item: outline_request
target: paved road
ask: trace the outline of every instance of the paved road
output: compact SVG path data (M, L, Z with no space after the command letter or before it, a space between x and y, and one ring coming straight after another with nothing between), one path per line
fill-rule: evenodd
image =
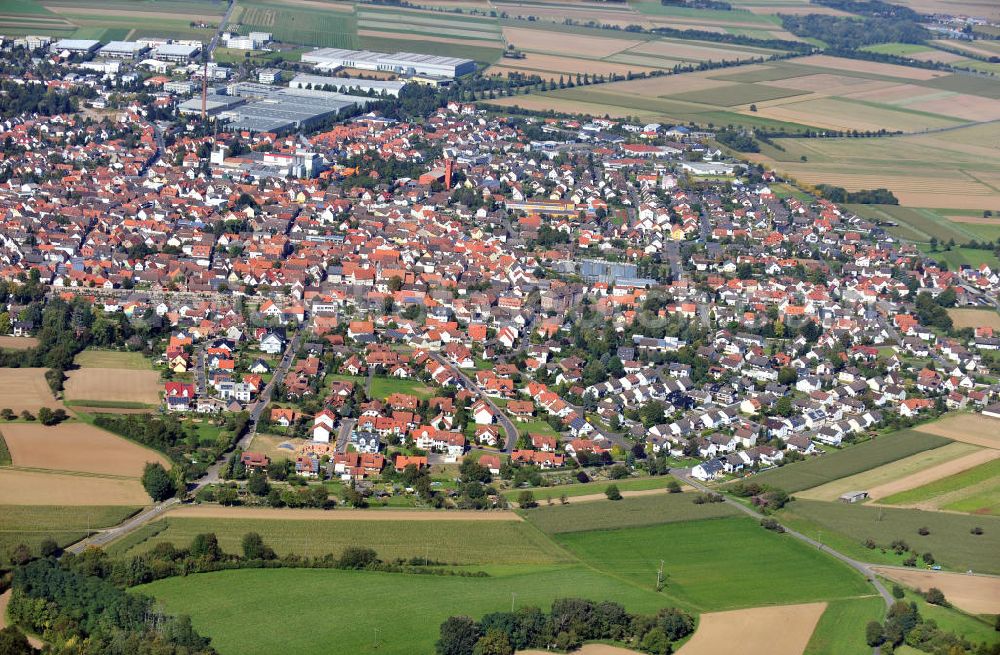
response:
M206 473L189 487L188 494L194 493L206 486L220 481L220 471L228 459L229 454L234 450L245 450L256 433L259 419L268 403L278 381L284 378L299 347L306 329L300 329L287 347L271 381L267 384L256 402L250 407L250 423L246 432L233 448L228 451L207 469ZM78 553L91 546L102 547L156 519L172 506L181 502L179 498L172 498L154 505L116 526L111 527L96 533L66 548L67 552Z
M347 446L350 442L350 437L354 427L357 422L355 419L343 419L340 424L336 441L336 452L341 454L346 453Z
M228 22L236 5L235 0L229 0L228 7L221 20L218 28L215 34L211 40L207 49L207 56L210 58L215 49Z
M506 435L506 442L504 452L511 453L515 449L518 437L518 430L507 416L485 393L473 379L466 375L463 371L440 355L436 353L430 353L431 357L440 364L448 368L463 381L467 388L476 392L494 412Z
M887 589L876 577L869 564L855 560L799 532L785 527L786 533L818 549L826 552L850 566L859 572L873 585L888 607L891 607L895 600ZM714 491L691 477L689 469L672 469L670 473L680 481L706 493L715 493ZM764 515L724 495L725 501L741 511L758 520L764 518Z
M206 354L204 346L199 346L195 353L195 373L197 393L201 396L207 395L206 366Z

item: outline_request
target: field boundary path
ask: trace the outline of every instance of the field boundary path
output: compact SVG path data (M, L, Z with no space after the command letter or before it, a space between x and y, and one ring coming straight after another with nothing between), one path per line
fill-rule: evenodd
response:
M890 608L895 601L889 592L876 576L871 565L854 559L788 527L783 526L787 534L831 555L852 567L859 572L873 585L885 602ZM671 474L683 483L687 484L704 493L717 493L690 477L690 469L672 469ZM723 494L724 501L730 504L752 517L759 520L767 517L753 509Z

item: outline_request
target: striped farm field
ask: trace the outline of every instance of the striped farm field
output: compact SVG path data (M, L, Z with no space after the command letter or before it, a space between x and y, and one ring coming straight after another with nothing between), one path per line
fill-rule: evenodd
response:
M925 434L936 435L957 441L982 446L987 448L1000 449L1000 419L995 419L976 413L956 413L948 415L940 420L918 426L914 430Z
M977 466L908 490L902 491L884 498L880 502L884 504L915 507L926 509L941 509L993 491L1000 490L1000 459L994 459Z
M943 446L920 452L884 465L853 475L844 477L807 490L797 492L797 497L815 500L835 501L845 492L856 490L868 490L870 498L877 500L892 493L886 486L900 483L918 486L927 480L920 480L919 475L933 474L942 465L953 464L958 467L957 471L946 471L937 477L945 477L951 473L974 467L999 455L1000 453L968 444L950 443Z

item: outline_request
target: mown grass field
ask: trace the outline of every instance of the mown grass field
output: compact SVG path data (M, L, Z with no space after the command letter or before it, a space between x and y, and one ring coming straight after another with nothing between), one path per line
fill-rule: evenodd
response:
M140 370L151 370L152 366L149 360L140 353L89 349L81 352L76 356L73 363L82 368L94 368Z
M715 518L734 515L739 511L725 503L708 503L699 505L692 502L693 494L660 494L622 499L618 501L599 501L575 504L546 506L520 511L526 519L545 533L554 534L595 530L605 530L649 525L670 522L679 522Z
M418 380L414 380L382 377L374 377L372 380L370 394L372 398L376 398L383 399L394 393L408 394L423 399L429 398L435 395L436 391L434 388Z
M808 489L851 475L857 474L932 448L938 448L949 443L947 439L910 430L902 430L830 453L767 471L754 477L755 481L781 488L791 493Z
M666 489L668 482L673 478L665 476L653 476L640 478L610 481L608 480L594 481L587 483L578 483L548 487L529 488L536 500L543 501L550 498L557 499L564 494L569 498L593 494L603 494L609 485L615 484L622 491L632 491L662 489ZM510 499L515 499L525 489L513 489L502 492Z
M897 555L887 547L894 541L900 538L920 554L931 552L937 564L948 570L1000 574L1000 560L995 556L1000 550L1000 518L991 516L969 516L960 514L820 501L796 500L785 507L777 516L783 523L843 553L862 561L900 565L907 555ZM871 538L879 547L873 549L865 548L864 541ZM917 533L924 526L931 532L926 537ZM975 535L970 532L976 527L982 528L983 534Z
M53 538L61 547L75 542L87 535L88 531L114 525L138 511L139 507L111 506L45 506L1 505L0 510L0 557L5 557L10 548L22 543L28 545L37 555L39 543L46 538Z
M866 595L872 591L863 578L829 556L790 537L763 529L753 520L744 516L710 520L677 522L663 525L562 534L555 539L591 566L637 585L655 589L660 561L664 562L666 581L664 593L703 611L714 611L769 604L789 604Z
M918 503L926 503L953 496L957 493L970 488L977 488L986 483L991 487L1000 485L1000 460L994 460L979 466L925 485L896 494L881 500L882 504L899 505L910 505ZM961 500L955 497L954 501Z
M629 611L651 613L671 602L663 596L583 566L522 569L485 578L301 569L228 571L167 579L135 589L161 600L168 612L190 614L197 630L212 637L212 645L223 655L267 655L285 653L325 655L333 651L353 654L408 655L433 652L441 621L454 614L478 617L490 612L509 611L513 603L515 607L535 606L547 609L555 598L575 597L622 602Z
M451 564L508 564L547 565L568 561L568 557L534 527L524 522L456 521L348 521L192 518L167 518L162 520L166 528L154 523L147 527L146 540L132 539L128 553L145 552L158 543L170 542L179 547L187 547L198 533L215 532L223 551L239 554L241 539L248 532L255 531L280 555L290 553L314 556L330 553L337 555L347 546L373 547L385 561L398 558L423 557Z
M881 621L885 612L885 603L879 595L868 597L830 601L814 631L803 655L871 655L873 649L865 643L864 633L867 623L874 620Z

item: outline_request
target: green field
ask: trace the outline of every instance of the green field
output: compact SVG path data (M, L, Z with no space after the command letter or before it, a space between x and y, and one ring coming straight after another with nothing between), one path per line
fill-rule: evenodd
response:
M74 364L82 368L114 368L132 370L151 370L153 365L140 353L88 349L79 353L74 360Z
M863 578L829 556L791 537L763 529L753 520L744 516L702 521L689 521L653 526L557 535L556 540L593 567L640 586L655 588L659 563L663 560L666 579L664 593L704 612L772 604L790 604L826 599L846 598L870 594L871 589Z
M886 607L882 597L876 595L863 598L830 601L819 621L803 655L871 655L873 649L865 643L864 634L867 623L873 620L881 621L885 612Z
M373 398L383 399L394 393L409 394L417 397L421 399L426 399L433 396L437 393L436 389L418 380L405 379L381 377L376 376L372 380L370 395Z
M87 536L88 531L115 525L138 511L138 507L110 506L54 506L0 505L0 557L5 557L10 548L21 543L27 544L37 555L39 543L46 538L52 538L62 547Z
M897 233L907 239L927 242L933 237L942 245L951 240L959 244L966 243L973 240L993 240L1000 235L1000 225L984 225L962 224L951 221L932 209L903 207L894 205L847 205L848 209L864 217L881 222L886 221L898 224L902 230ZM990 251L971 251L984 258L979 263L997 261ZM974 263L975 260L956 259L948 263L956 267L960 263ZM948 257L948 251L932 254L936 258ZM891 232L897 229L890 227Z
M931 552L937 563L946 569L958 571L972 570L981 573L1000 574L1000 560L995 556L1000 550L1000 518L989 516L969 516L960 514L820 501L797 500L785 506L778 517L785 524L855 559L875 563L900 565L905 557L888 550L865 548L864 541L870 538L878 545L887 548L895 539L902 539L919 554ZM973 527L981 527L984 532L981 536L970 534ZM931 532L925 537L917 533L923 526Z
M356 20L353 12L341 11L327 11L288 4L260 2L240 3L241 11L234 21L240 24L240 34L247 34L252 31L266 31L272 33L274 40L286 43L325 47L356 49L360 47L356 31Z
M981 489L970 495L946 504L941 508L950 511L964 512L971 514L1000 516L1000 480L994 478Z
M330 553L337 555L347 546L374 547L381 558L388 561L397 558L424 557L452 564L509 564L548 565L566 561L569 557L529 523L517 521L380 521L359 519L347 521L264 519L222 519L167 516L165 530L153 523L148 529L149 539L131 545L130 553L144 552L158 543L168 541L185 548L198 533L215 532L225 552L238 553L243 535L254 530L280 555L291 553L314 556ZM334 510L345 513L352 510Z
M862 50L875 53L902 56L934 51L934 48L920 44L894 43L882 43L861 48Z
M1000 479L1000 459L982 464L978 466L919 487L898 493L880 500L881 504L898 505L905 505L929 501L950 494L985 483L990 483Z
M565 494L568 498L592 494L603 494L608 486L612 484L616 485L620 491L636 491L641 490L664 489L672 478L667 476L654 476L621 480L608 480L594 481L587 483L576 483L529 489L537 500L556 499ZM512 489L503 492L506 497L514 499L524 489Z
M513 602L515 607L533 606L548 609L555 598L576 597L621 602L629 611L652 613L671 602L662 595L627 583L582 565L517 571L486 578L471 578L350 571L300 569L227 571L166 579L136 589L161 600L169 612L190 614L196 630L213 638L212 645L223 655L266 655L286 653L325 655L332 652L357 654L404 655L433 652L441 621L454 614L478 617L493 611L509 611ZM262 625L281 629L261 629Z
M603 530L650 525L668 522L679 522L722 517L735 515L739 511L724 503L708 503L699 505L692 502L693 494L665 494L627 498L617 501L600 501L563 505L544 506L521 512L529 521L545 533L554 534L593 530Z
M948 439L911 430L902 430L820 456L767 471L752 478L761 483L781 488L791 493L815 487L837 479L872 469L923 451L950 443Z

